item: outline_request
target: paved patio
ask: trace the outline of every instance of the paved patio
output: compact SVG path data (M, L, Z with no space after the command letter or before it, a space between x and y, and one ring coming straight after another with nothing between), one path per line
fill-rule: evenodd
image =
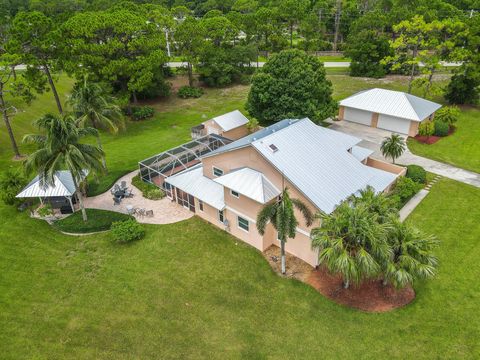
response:
M120 205L114 205L113 197L109 190L103 194L93 197L84 198L84 203L86 208L92 208L113 211L123 213L127 213L127 205L153 211L154 217L136 217L138 222L153 224L166 224L178 222L190 218L195 214L167 198L160 200L150 200L143 197L141 191L131 184L131 179L139 172L136 170L120 178L116 183L123 181L127 181L127 186L133 189L134 196L131 198L126 198L122 200Z

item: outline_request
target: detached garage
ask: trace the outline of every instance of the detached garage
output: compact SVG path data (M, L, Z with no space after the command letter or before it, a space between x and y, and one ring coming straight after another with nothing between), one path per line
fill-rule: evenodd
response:
M418 131L418 127L421 122L429 119L433 119L435 111L439 109L441 105L407 93L383 89L376 88L369 90L363 91L345 99L340 102L339 119L379 128L406 135L413 136L417 135Z

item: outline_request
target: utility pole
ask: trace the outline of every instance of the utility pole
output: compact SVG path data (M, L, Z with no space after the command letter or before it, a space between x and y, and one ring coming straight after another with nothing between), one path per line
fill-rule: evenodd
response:
M340 20L341 12L341 8L342 4L341 0L336 0L336 6L335 21L334 40L333 47L333 51L336 52L337 50L338 39L339 33Z

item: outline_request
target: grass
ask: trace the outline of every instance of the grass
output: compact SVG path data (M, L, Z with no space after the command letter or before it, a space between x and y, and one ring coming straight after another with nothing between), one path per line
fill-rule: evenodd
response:
M409 149L415 154L451 164L465 169L480 173L480 126L479 109L469 108L462 109L460 118L456 125L457 129L453 134L440 140L436 143L431 145L423 144L413 139L409 139L408 144Z
M196 218L170 225L148 226L146 238L127 246L112 245L106 234L77 237L70 237L57 232L45 223L0 205L0 218L5 219L0 230L0 315L2 359L45 358L165 358L199 359L206 358L319 358L373 359L398 358L476 358L480 357L478 303L480 288L476 286L478 275L480 208L471 205L480 202L480 189L448 180L440 180L407 221L424 230L436 234L442 242L437 252L441 263L437 279L416 286L417 294L415 301L406 307L386 314L368 314L334 304L305 284L276 276L259 252L233 238L223 231Z
M63 219L56 221L54 225L58 230L69 233L89 233L109 230L113 222L124 221L132 218L131 216L124 214L105 210L93 209L86 209L88 219L87 222L83 222L81 211L78 211Z

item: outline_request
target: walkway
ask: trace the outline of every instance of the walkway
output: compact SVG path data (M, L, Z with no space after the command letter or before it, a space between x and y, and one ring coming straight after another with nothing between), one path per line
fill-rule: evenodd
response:
M137 221L142 223L157 224L167 224L177 222L191 218L194 214L167 198L160 200L150 200L143 197L141 191L134 187L131 183L132 178L138 173L138 169L120 178L117 182L126 181L128 186L133 188L134 197L123 199L120 205L113 205L113 197L109 190L103 194L93 197L88 197L84 199L85 207L113 211L123 213L127 213L126 206L130 205L134 207L143 208L147 210L153 210L154 217L137 217Z
M458 181L478 187L480 187L480 174L466 170L444 163L423 157L414 154L407 148L403 155L397 160L397 163L406 165L413 164L421 166L426 170L435 174ZM373 157L375 158L390 161L384 158L380 150L380 145L384 138L391 135L390 131L370 127L346 121L335 121L329 128L363 139L359 145L374 151Z

